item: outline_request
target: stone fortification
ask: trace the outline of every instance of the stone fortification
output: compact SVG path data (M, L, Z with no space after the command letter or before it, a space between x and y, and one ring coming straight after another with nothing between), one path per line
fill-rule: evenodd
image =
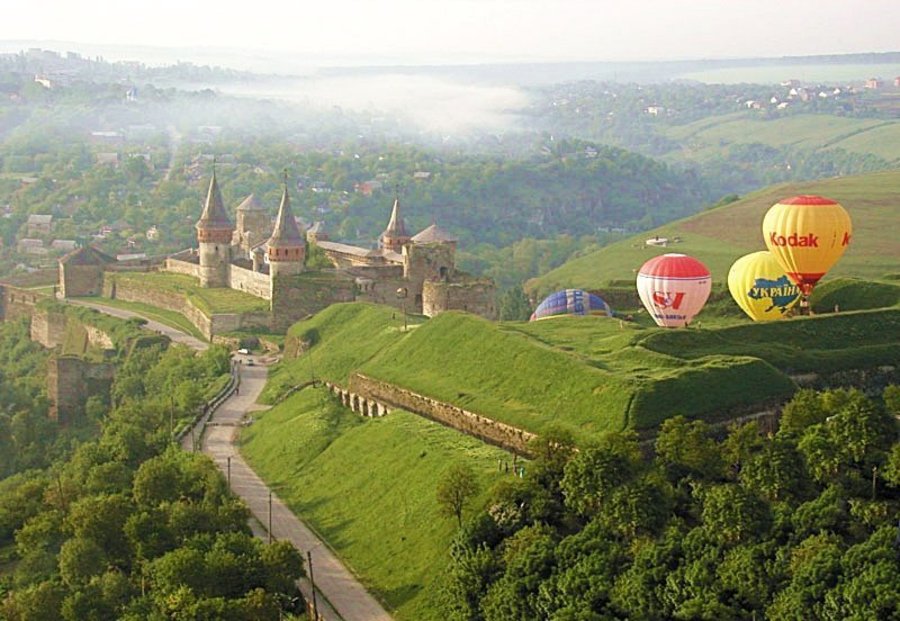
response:
M51 349L61 345L64 342L67 322L67 317L62 313L32 308L30 332L31 336L31 340L40 344L47 349Z
M60 424L68 424L83 414L85 401L90 396L109 392L115 374L116 366L111 363L91 363L74 356L51 357L48 363L48 395L51 401L50 418Z
M230 268L229 281L230 288L241 291L262 299L271 300L272 296L270 276L262 272L258 272L232 264Z
M113 279L106 279L104 286L104 296L125 301L141 303L177 312L185 316L206 338L211 340L215 334L246 329L271 329L272 315L267 312L212 314L210 317L183 296L147 287L141 287L139 281L117 281Z
M32 290L24 289L15 286L4 284L0 284L0 321L14 320L23 317L31 317L34 312L35 307L40 301L52 298L49 294Z
M420 415L492 444L522 455L528 455L528 444L536 435L463 409L457 406L428 397L398 386L357 373L350 376L348 392L359 396L368 401L406 410Z
M199 279L199 265L198 263L170 257L166 259L164 270L169 272L191 276Z
M456 310L476 314L491 320L496 319L497 315L496 306L496 292L494 282L488 279L461 279L453 282L439 281L424 281L422 292L422 313L428 317L432 317L444 312Z
M324 271L316 273L308 272L302 274L273 278L273 293L271 301L272 317L272 329L282 332L299 320L322 310L333 304L354 301L356 288L353 278L344 272L336 271Z

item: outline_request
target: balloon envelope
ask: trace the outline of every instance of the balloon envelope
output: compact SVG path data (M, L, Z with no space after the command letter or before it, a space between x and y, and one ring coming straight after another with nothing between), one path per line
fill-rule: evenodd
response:
M801 292L799 286L790 280L776 258L769 251L759 251L740 258L732 266L728 275L728 289L740 308L755 321L768 321L782 318L800 298Z
M638 293L643 304L658 325L664 327L679 327L687 325L705 304L711 290L711 275L705 265L696 259L682 254L665 254L649 260L640 268L636 282Z
M613 312L603 299L579 289L566 289L554 293L545 298L530 317L530 321L533 321L568 315L589 315L612 316Z
M852 226L849 214L839 203L827 198L811 195L802 195L783 200L771 207L764 217L762 230L766 245L791 280L800 286L802 292L808 296L815 285L843 254L850 242L852 234Z

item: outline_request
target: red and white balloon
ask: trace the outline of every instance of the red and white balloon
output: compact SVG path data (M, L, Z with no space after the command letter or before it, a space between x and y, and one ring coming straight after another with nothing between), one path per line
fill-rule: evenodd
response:
M682 327L689 324L706 303L711 289L711 275L709 269L700 261L687 255L671 253L658 256L646 262L639 270L636 285L641 301L656 323L662 327Z

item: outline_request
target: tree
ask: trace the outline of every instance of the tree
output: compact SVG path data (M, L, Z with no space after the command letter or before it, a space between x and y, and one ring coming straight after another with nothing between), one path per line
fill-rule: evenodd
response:
M436 493L440 510L444 515L456 517L460 528L462 525L462 517L465 506L479 491L479 486L477 478L473 470L468 465L457 463L449 468L438 483Z
M530 303L527 296L524 292L521 287L517 286L511 288L504 292L499 301L499 317L501 321L527 321L532 311Z
M573 456L565 467L565 472L561 485L567 508L585 517L595 514L610 497L613 492L632 478L637 471L641 458L637 437L633 432L606 434L596 446L589 447Z
M77 587L87 584L93 576L99 575L106 569L107 559L102 549L92 540L79 537L75 537L65 542L60 549L59 558L60 575L65 583L71 587Z
M664 465L676 481L686 476L704 479L718 479L723 471L723 462L718 446L710 436L709 424L698 420L690 421L683 416L677 416L663 421L655 446L658 461Z

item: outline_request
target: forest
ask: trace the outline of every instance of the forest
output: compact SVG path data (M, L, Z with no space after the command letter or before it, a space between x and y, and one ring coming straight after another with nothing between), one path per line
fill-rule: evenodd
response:
M802 390L784 407L777 431L765 433L755 421L730 426L725 434L702 421L679 416L665 421L651 444L630 433L611 433L589 446L574 447L564 433L547 434L534 447L540 456L526 467L524 475L494 489L485 509L470 516L453 543L443 593L448 618L463 620L763 619L894 619L900 604L900 452L897 417L900 412L900 386L889 386L880 400L854 389Z
M32 347L22 324L10 323L0 326L4 357L0 362L2 396L5 413L0 415L0 446L4 460L0 488L0 617L13 621L58 619L135 620L182 618L201 619L265 620L302 609L304 603L294 583L303 572L301 555L288 543L264 544L249 532L247 507L231 493L223 476L208 457L185 451L171 441L172 418L196 408L205 391L230 370L227 351L217 346L200 355L182 347L151 347L133 351L120 368L107 401L100 397L89 400L85 419L78 427L58 429L46 417L46 399L34 371L46 355Z

